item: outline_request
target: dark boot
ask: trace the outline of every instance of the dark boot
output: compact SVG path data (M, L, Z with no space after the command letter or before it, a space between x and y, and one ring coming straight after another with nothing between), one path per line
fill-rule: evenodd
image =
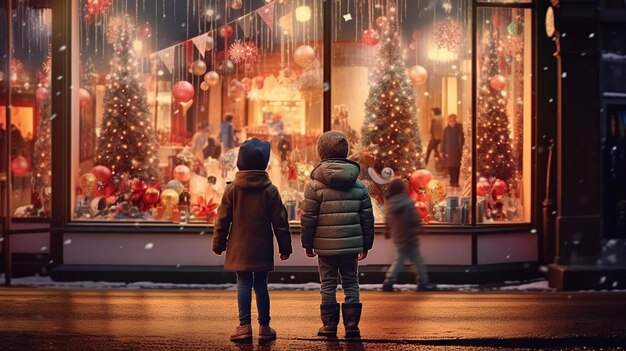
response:
M324 325L318 330L318 336L323 336L333 338L337 338L337 328L339 321L339 303L331 304L320 304L321 319Z
M346 338L360 338L360 331L358 325L360 320L362 309L362 303L354 303L350 304L344 303L342 305L342 309L343 321L346 333Z

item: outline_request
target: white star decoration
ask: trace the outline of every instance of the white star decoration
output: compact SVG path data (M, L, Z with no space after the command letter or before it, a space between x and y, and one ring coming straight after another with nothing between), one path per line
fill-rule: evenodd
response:
M350 13L345 14L347 15L343 15L344 20L347 22L353 19L352 18L352 17Z

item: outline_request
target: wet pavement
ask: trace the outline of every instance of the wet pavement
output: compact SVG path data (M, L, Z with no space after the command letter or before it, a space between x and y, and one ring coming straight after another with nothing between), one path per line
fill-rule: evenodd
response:
M362 293L364 312L361 327L363 338L360 342L346 342L340 327L339 340L329 341L314 336L319 326L319 293L312 291L271 291L272 307L272 326L278 331L278 340L261 346L255 338L252 344L235 345L227 339L236 324L236 291L218 290L125 290L0 289L0 349L7 350L502 350L528 350L541 348L545 350L626 350L626 292L582 292L572 293L432 292L426 293L404 292L387 293L368 291Z

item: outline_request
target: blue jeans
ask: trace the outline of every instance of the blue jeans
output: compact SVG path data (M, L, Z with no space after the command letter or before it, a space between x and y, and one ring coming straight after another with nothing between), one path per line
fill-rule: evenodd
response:
M386 273L386 283L393 284L395 283L399 274L402 270L406 259L410 261L413 270L416 276L416 280L418 284L427 284L429 281L428 274L419 251L419 246L416 242L415 244L403 245L396 245L396 256L393 263Z
M320 275L322 304L337 304L336 291L338 283L338 278L340 275L342 285L345 295L345 303L360 303L358 276L358 258L357 254L345 254L347 255L323 256L318 256L318 266Z
M251 323L251 315L252 287L255 291L258 314L258 321L260 325L268 326L270 321L270 302L268 288L268 272L245 272L237 271L237 298L239 314L239 321L241 326Z

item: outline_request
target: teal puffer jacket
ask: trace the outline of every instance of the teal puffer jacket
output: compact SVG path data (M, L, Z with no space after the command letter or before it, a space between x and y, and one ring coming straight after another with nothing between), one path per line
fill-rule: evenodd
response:
M357 179L360 169L358 163L345 159L325 159L311 173L311 181L306 185L305 189L301 220L302 232L302 247L313 249L318 255L326 256L358 253L372 248L374 237L374 220L372 206L369 194L365 186Z

